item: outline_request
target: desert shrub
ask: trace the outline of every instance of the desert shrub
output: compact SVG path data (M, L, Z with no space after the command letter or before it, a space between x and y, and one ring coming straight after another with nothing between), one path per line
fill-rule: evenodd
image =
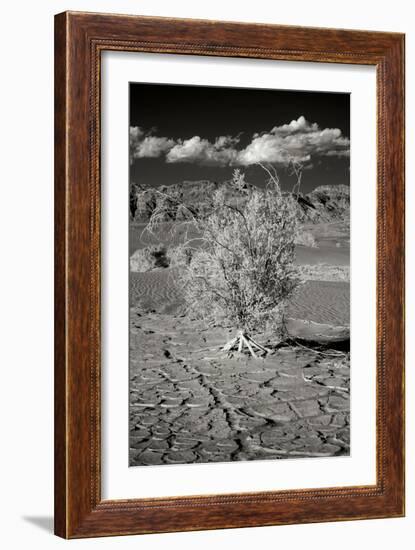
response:
M295 255L295 237L297 230L296 208L295 201L291 195L282 195L277 177L272 176L266 188L262 191L254 187L246 190L247 195L239 204L234 201L230 205L221 189L215 193L213 212L199 226L204 246L195 250L191 262L182 274L184 293L189 308L196 316L215 321L225 318L235 324L237 328L249 332L271 328L275 330L281 329L288 299L299 282L293 262ZM233 184L240 190L245 189L243 175L238 171L234 171Z
M297 231L296 235L295 236L295 244L313 248L318 248L317 242L316 242L315 238L311 232L304 229L300 227Z
M225 319L243 331L260 331L269 328L279 331L282 327L288 299L299 282L298 273L294 266L295 240L297 233L296 203L292 194L282 194L277 175L266 169L270 178L264 190L245 184L244 176L239 170L235 170L232 183L241 198L229 200L224 189L220 188L214 193L212 210L206 217L197 217L183 204L177 204L177 211L183 211L186 219L182 242L170 255L170 262L182 265L183 269L178 272L189 313L208 321L217 322ZM159 201L146 229L153 235L165 215L162 206L164 201ZM197 238L186 238L192 233L197 234ZM165 201L165 208L171 208L171 204ZM198 247L192 247L197 239Z
M194 253L192 248L181 246L176 246L168 248L166 256L170 267L188 267L192 259L193 253Z
M278 177L275 171L264 168L270 179L263 190L246 185L244 176L239 170L235 170L231 184L236 192L231 200L223 187L219 187L214 194L212 208L205 216L198 215L178 198L176 205L161 196L144 232L156 236L168 212L173 208L185 221L181 224L175 224L175 231L182 236L179 245L166 254L170 265L180 265L177 276L183 290L188 312L196 317L215 323L225 320L242 332L262 331L269 328L281 333L288 300L300 281L299 271L294 267L295 251L295 242L298 231L295 193L281 193Z
M137 250L130 256L130 270L134 272L145 272L160 267L168 267L169 262L166 256L166 249L164 245L153 245Z

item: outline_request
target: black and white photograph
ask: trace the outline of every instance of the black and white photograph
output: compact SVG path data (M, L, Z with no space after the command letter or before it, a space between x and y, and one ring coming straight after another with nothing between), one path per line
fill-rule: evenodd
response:
M412 3L402 0L374 3L351 0L342 6L324 1L269 2L88 0L19 1L2 3L1 174L1 377L1 539L4 550L62 550L66 541L79 541L79 550L267 550L277 546L294 550L349 550L369 544L378 550L389 550L415 538L415 368L415 184L415 154L415 110L410 99L415 96L415 35Z
M349 93L131 83L129 93L129 206L129 280L129 466L140 466L350 456L350 99Z

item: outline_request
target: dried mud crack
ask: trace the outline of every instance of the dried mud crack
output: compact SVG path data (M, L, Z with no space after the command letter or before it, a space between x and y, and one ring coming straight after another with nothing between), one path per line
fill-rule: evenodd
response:
M265 359L255 360L249 357L229 358L219 351L221 344L231 336L232 329L217 327L209 329L199 326L198 322L179 315L164 315L148 312L143 316L139 308L132 308L130 318L130 466L309 457L323 457L349 454L349 403L350 367L348 354L333 350L326 344L323 353L294 344L282 347Z

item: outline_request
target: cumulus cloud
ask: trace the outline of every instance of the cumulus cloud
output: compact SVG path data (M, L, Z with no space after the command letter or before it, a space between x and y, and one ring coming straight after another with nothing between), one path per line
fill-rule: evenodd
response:
M175 144L175 140L164 137L159 137L151 135L146 135L144 131L139 127L130 127L130 156L132 160L140 158L156 158L168 152Z
M238 154L238 162L242 165L248 165L260 162L265 162L285 165L292 161L308 163L312 156L345 156L349 155L350 144L349 139L342 136L341 130L337 128L332 129L328 128L322 129L315 123L309 123L303 115L299 118L281 126L275 127L269 132L254 135L250 144Z
M158 157L167 152L173 147L175 143L174 140L163 137L150 136L146 136L141 143L139 143L136 149L134 154L135 158L153 158Z
M286 166L293 161L302 163L306 166L310 164L313 157L345 157L349 155L350 147L350 140L343 136L341 130L337 128L320 128L317 123L309 123L304 116L300 116L297 120L293 120L289 123L273 127L270 131L254 134L249 144L242 149L238 148L240 136L219 136L213 142L196 135L188 139L180 139L176 140L165 137L159 137L145 132L139 127L130 127L130 150L132 159L145 158L155 158L164 155L167 163L194 163L202 165L221 166L246 166L258 163L269 163Z
M136 126L134 127L130 127L129 136L130 145L132 146L137 143L138 143L140 139L144 136L145 133L140 127Z
M297 120L292 120L289 124L285 124L278 127L274 127L271 131L271 133L283 135L293 134L298 133L309 133L317 131L319 130L317 123L313 123L311 124L306 120L304 116L300 116Z
M181 140L170 150L166 156L166 161L170 163L185 162L190 162L205 165L225 166L234 164L236 158L238 153L234 147L240 139L229 136L219 136L213 143L206 139L202 139L198 135L186 140Z

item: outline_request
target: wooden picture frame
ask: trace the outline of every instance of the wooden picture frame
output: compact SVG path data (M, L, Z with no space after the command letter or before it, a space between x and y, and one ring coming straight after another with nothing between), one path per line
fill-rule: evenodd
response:
M55 17L55 534L65 538L168 532L404 516L404 34L387 33L101 14L66 12ZM101 409L100 358L100 54L106 50L167 53L333 63L374 65L377 73L377 416L376 444L377 480L373 486L323 488L238 494L108 501L101 499L100 413Z

